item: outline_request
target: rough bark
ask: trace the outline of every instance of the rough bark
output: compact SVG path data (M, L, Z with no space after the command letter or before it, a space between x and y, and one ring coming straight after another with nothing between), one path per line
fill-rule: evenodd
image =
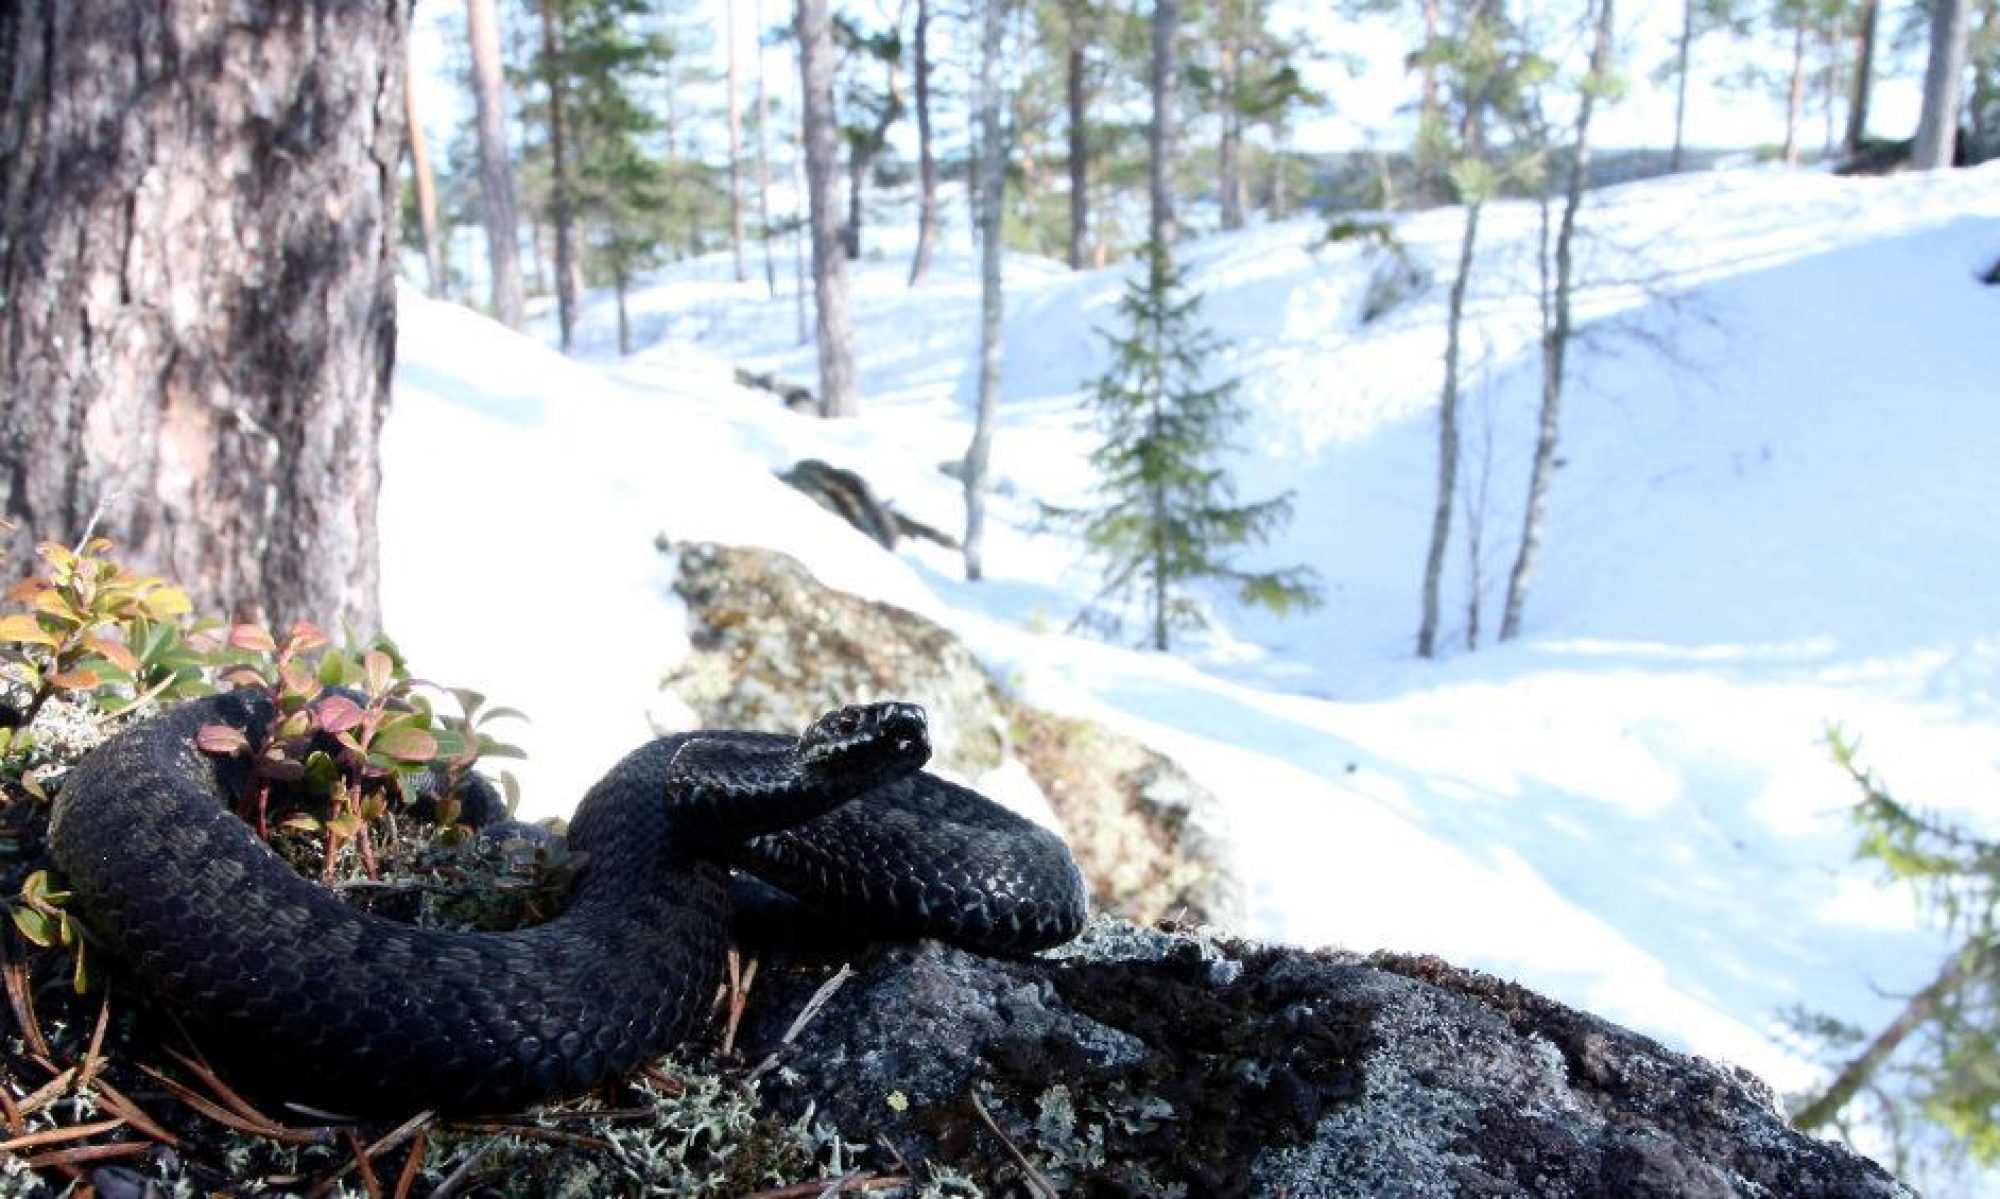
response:
M1547 290L1543 344L1543 384L1536 445L1519 549L1510 574L1500 635L1501 640L1511 640L1519 633L1528 588L1538 558L1546 517L1547 494L1554 474L1569 344L1573 334L1574 246L1577 221L1587 181L1591 154L1590 129L1598 90L1613 68L1614 0L1598 0L1590 72L1580 99L1554 253L1554 277Z
M519 328L523 319L523 290L519 264L517 204L508 147L505 105L505 88L495 0L466 0L475 102L481 200L486 225L492 309L494 317L510 327Z
M1673 139L1669 162L1669 172L1677 172L1683 169L1684 159L1685 120L1690 70L1691 50L1695 30L1696 0L1683 0L1683 18L1681 31L1677 42L1676 75L1676 98Z
M370 631L377 626L377 437L388 404L395 335L396 173L404 139L405 13L401 4L248 5L227 10L146 0L16 0L0 7L0 403L0 500L19 525L8 550L21 568L31 537L76 538L104 500L100 525L133 561L185 584L203 608Z
M993 423L999 397L1002 351L1003 310L1001 237L1004 200L1006 149L1002 134L999 59L1004 47L1005 0L984 0L979 78L981 227L981 354L974 433L966 455L963 474L966 515L964 558L967 579L979 580L983 572L984 497L987 483Z
M833 103L834 50L826 0L796 0L796 22L802 85L802 120L810 214L812 270L817 313L815 321L822 416L849 417L859 415L857 383L854 369L845 246L838 198L837 131Z
M1912 150L1912 168L1920 170L1942 169L1953 164L1969 39L1968 6L1964 0L1937 0L1933 13L1929 55L1924 79L1920 119Z
M1089 231L1089 163L1087 61L1084 42L1086 13L1084 4L1074 0L1069 6L1069 44L1066 57L1066 84L1070 229L1068 263L1073 270L1082 270L1086 266Z
M747 279L744 250L744 225L741 197L741 129L738 105L739 81L736 18L736 4L726 2L726 65L728 164L727 170L728 210L735 281L742 282Z
M547 114L550 160L550 217L555 239L555 276L558 305L559 345L565 353L572 348L579 293L579 273L575 248L566 141L566 119L567 89L563 62L563 28L557 0L540 0L543 61L548 98Z
M405 120L408 133L408 146L422 246L426 264L428 294L434 297L444 297L447 286L447 277L439 224L435 182L429 159L423 128L418 114L415 87L405 86Z
M1846 126L1842 146L1844 155L1851 156L1858 152L1865 136L1870 104L1876 41L1879 19L1879 0L1863 0L1856 35L1854 64Z
M930 59L928 38L930 19L929 0L917 0L914 39L914 100L919 142L919 191L918 236L909 278L912 287L920 282L929 271L934 251L938 217L937 192L937 175L930 104Z
M1151 123L1149 132L1150 174L1150 239L1168 253L1177 240L1177 226L1171 186L1172 168L1178 141L1174 108L1179 91L1176 41L1179 23L1179 0L1155 0L1152 28Z
M1241 229L1245 221L1245 199L1241 163L1243 123L1238 94L1242 58L1241 31L1237 1L1222 0L1219 18L1221 25L1217 64L1217 78L1221 129L1217 163L1221 226L1227 230Z

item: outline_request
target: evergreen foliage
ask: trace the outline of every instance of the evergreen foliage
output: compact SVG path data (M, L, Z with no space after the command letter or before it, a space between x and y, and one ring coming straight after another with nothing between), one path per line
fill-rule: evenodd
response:
M1319 600L1311 570L1299 567L1261 572L1241 569L1233 562L1233 551L1263 544L1291 518L1290 495L1236 504L1234 482L1213 460L1226 446L1226 431L1243 416L1236 380L1208 382L1206 367L1218 345L1212 333L1197 323L1200 296L1191 292L1163 246L1151 247L1146 272L1133 280L1118 307L1125 328L1108 336L1115 361L1094 386L1093 405L1103 444L1090 457L1099 479L1097 507L1057 514L1073 522L1104 565L1105 585L1079 622L1118 627L1118 613L1136 603L1145 611L1150 645L1167 651L1174 633L1202 628L1207 618L1187 588L1209 580L1232 584L1241 601L1282 613L1316 606Z

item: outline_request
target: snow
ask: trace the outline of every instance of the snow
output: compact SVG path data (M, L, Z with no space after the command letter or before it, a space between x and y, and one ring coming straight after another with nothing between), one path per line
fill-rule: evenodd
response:
M1935 970L1942 947L1908 903L1853 862L1852 793L1824 744L1835 724L1863 738L1863 755L1904 797L1992 828L2000 777L2000 490L2000 291L1974 279L2000 252L2000 163L1976 170L1862 180L1757 168L1692 174L1598 192L1585 212L1583 316L1542 563L1520 640L1464 651L1467 510L1461 510L1445 597L1447 657L1428 663L1411 655L1434 478L1444 290L1464 218L1455 208L1398 218L1395 231L1438 282L1376 322L1358 321L1369 261L1307 218L1194 241L1183 255L1251 411L1232 463L1247 498L1292 489L1298 517L1259 562L1317 569L1328 601L1320 612L1281 620L1210 596L1218 628L1169 658L1064 633L1096 581L1075 544L1034 530L1038 502L1074 503L1088 494L1089 425L1079 405L1125 276L1009 256L1007 352L984 583L967 584L950 554L926 545L889 555L776 480L771 472L809 454L858 470L911 516L956 529L961 496L939 466L963 455L976 367L977 281L959 207L932 280L906 288L908 230L880 228L855 276L864 416L838 424L795 415L731 380L734 364L812 382L813 350L797 343L790 246L779 247L779 295L730 279L725 256L671 267L630 298L641 350L619 359L609 296L592 298L575 360L455 307L404 294L395 401L384 443L383 568L386 621L420 672L528 709L527 811L560 812L639 738L690 719L659 685L688 644L658 536L769 546L797 557L824 582L943 621L1029 702L1104 720L1172 755L1222 799L1254 886L1252 932L1292 942L1442 953L1797 1089L1816 1078L1780 1020L1794 1004L1874 1027ZM1468 351L1466 480L1485 486L1481 596L1491 630L1517 535L1539 385L1532 293L1535 211L1501 204L1486 213Z

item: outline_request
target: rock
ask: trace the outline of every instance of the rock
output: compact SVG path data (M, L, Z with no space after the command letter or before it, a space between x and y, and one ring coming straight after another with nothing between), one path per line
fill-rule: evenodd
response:
M688 604L693 652L666 683L707 725L794 732L836 703L901 698L925 705L936 742L935 767L975 783L1011 754L1020 760L1057 814L1100 907L1146 923L1164 916L1231 927L1243 915L1243 890L1215 799L1167 758L1098 724L1039 712L1012 699L953 634L921 616L826 588L794 560L769 550L701 544L676 545L680 566L675 588Z
M968 1174L990 1194L1026 1193L1016 1151L1064 1196L1511 1196L1541 1199L1673 1199L1782 1196L1819 1199L1911 1199L1912 1193L1869 1161L1789 1128L1766 1087L1746 1074L1694 1058L1517 986L1432 959L1284 949L1097 918L1078 943L1045 959L998 963L932 944L874 950L761 1079L764 1101L789 1118L810 1108L851 1140L875 1140L912 1168L930 1163ZM777 1042L825 971L790 967L760 977L742 1042L754 1056Z

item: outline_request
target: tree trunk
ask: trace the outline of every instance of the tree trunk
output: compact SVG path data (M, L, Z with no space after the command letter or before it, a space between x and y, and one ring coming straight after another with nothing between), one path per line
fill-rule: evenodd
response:
M909 278L910 285L914 286L922 280L931 266L938 222L937 190L937 174L930 107L929 0L917 0L914 39L914 100L919 139L919 191L918 236Z
M1003 304L1002 279L1002 225L1007 152L1002 133L999 60L1004 48L1004 0L984 0L979 81L979 100L981 125L979 169L981 194L981 353L975 428L963 467L966 516L964 558L967 579L977 581L983 574L984 499L994 416L998 404L1002 363Z
M1084 270L1088 248L1089 192L1089 160L1087 94L1087 61L1084 42L1086 10L1080 0L1073 0L1069 7L1069 44L1066 57L1066 81L1070 230L1068 262L1073 270Z
M579 292L567 162L565 109L567 96L566 69L563 64L563 33L558 0L540 0L545 83L548 90L548 127L551 175L550 180L551 221L555 240L555 280L558 303L559 345L565 354L572 348Z
M1177 141L1175 110L1179 89L1175 42L1177 37L1179 0L1155 0L1152 33L1151 124L1149 133L1150 169L1150 240L1170 255L1178 234L1171 185L1172 167Z
M1920 119L1912 150L1912 167L1921 170L1943 169L1953 164L1969 36L1968 6L1964 0L1936 0L1932 21L1929 56L1924 79Z
M729 222L735 281L740 283L747 279L744 250L744 224L741 199L741 133L738 103L739 87L736 17L736 5L733 0L725 2L727 51L726 57L728 162L727 177Z
M1238 94L1241 64L1241 35L1236 4L1223 0L1218 17L1221 24L1217 65L1217 79L1221 128L1217 166L1221 225L1226 230L1240 230L1246 221L1241 161L1243 125Z
M851 417L860 414L854 364L846 262L837 192L837 133L833 103L834 53L826 0L797 0L796 19L802 86L802 126L810 208L811 252L817 313L815 325L819 365L821 414L830 417Z
M1871 96L1874 55L1879 17L1879 0L1862 0L1855 46L1855 56L1846 126L1842 144L1843 153L1851 157L1858 152L1865 137Z
M495 0L466 0L476 113L481 198L486 227L493 315L509 328L519 328L523 320L523 294L518 251L518 222L515 189L509 154L505 106L505 88Z
M632 352L627 300L628 290L628 280L623 267L614 267L614 285L617 327L618 348L620 356L629 356Z
M1799 127L1803 113L1805 82L1805 48L1808 19L1806 9L1802 4L1794 25L1791 70L1788 91L1785 138L1782 151L1782 159L1786 166L1797 166L1800 160Z
M21 568L33 538L76 539L101 502L99 526L132 562L182 583L204 610L369 633L378 627L377 440L387 408L394 349L398 162L404 140L405 10L400 4L197 6L129 0L11 0L0 16L0 397L0 498L19 526L8 549Z
M1696 9L1695 0L1683 0L1683 22L1677 45L1677 81L1673 141L1670 153L1669 172L1680 172L1684 166L1685 121L1691 58L1691 48L1694 37Z
M428 156L425 136L417 109L416 88L407 84L409 74L406 67L405 119L419 227L427 272L427 294L434 298L444 298L447 280L442 243L440 237L435 183Z
M1458 411L1463 315L1473 264L1482 204L1476 200L1468 204L1456 270L1448 299L1447 338L1440 403L1438 484L1423 584L1421 620L1416 653L1425 659L1435 657L1438 631L1442 574L1449 542L1459 460Z
M762 245L768 296L773 299L776 295L775 270L770 209L770 177L768 147L768 130L771 114L768 98L763 34L762 2L758 1L755 11L757 38L757 61L756 102L757 106L756 151L758 186L759 237Z
M1510 576L1499 639L1512 640L1519 633L1528 586L1537 562L1546 515L1546 501L1554 470L1569 343L1573 328L1574 240L1591 157L1589 134L1599 82L1608 79L1613 65L1614 1L1599 0L1589 78L1580 98L1562 212L1556 239L1554 286L1547 299L1543 346L1543 385L1537 437L1520 544Z

